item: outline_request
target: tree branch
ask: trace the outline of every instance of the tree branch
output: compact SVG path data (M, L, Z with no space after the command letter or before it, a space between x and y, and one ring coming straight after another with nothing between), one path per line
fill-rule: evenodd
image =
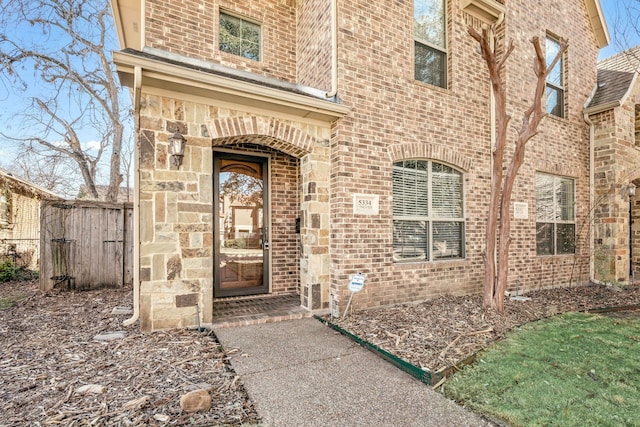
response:
M110 150L109 169L109 197L116 198L122 180L120 172L124 131L123 114L120 105L120 88L115 73L115 69L108 56L109 49L106 45L112 31L109 3L102 0L14 0L10 2L0 2L0 64L0 77L20 88L21 92L28 89L32 82L23 77L22 68L32 70L37 77L39 86L48 85L51 95L38 96L33 99L32 111L26 110L23 115L34 126L25 129L24 135L19 138L24 144L31 143L38 144L50 152L63 152L77 163L88 188L94 187L98 168L102 157ZM99 143L88 151L79 137L88 126L95 130L100 129L102 133L97 139ZM49 136L60 136L64 150L56 141ZM22 37L28 26L30 37Z

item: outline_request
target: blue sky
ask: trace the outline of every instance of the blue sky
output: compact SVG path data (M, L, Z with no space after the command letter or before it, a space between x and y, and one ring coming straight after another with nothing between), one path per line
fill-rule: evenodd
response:
M640 44L640 35L636 28L640 19L640 0L600 0L610 34L611 40L609 45L600 51L599 59L603 59L623 50Z
M74 87L70 88L66 84L54 97L55 91L50 84L43 83L41 73L44 67L37 67L33 60L26 60L14 65L12 75L4 70L0 75L0 120L4 123L0 133L8 135L6 139L0 136L0 166L12 170L16 165L16 160L22 148L20 143L9 138L20 138L41 137L53 145L66 146L63 142L63 127L42 113L40 108L31 108L33 97L39 97L46 103L47 107L67 121L73 121L73 127L86 153L95 157L99 143L109 126L100 114L93 114L90 99L81 91ZM51 11L52 5L44 6L28 1L24 5L28 19L23 18L19 4L7 2L2 9L0 18L1 32L7 35L21 47L57 57L62 49L74 47L72 40L64 31L54 26L32 24L31 20L38 22L41 13L45 18L56 15ZM88 23L83 20L75 20L74 24L75 30L80 30L87 39L95 41L99 40L100 27L92 22ZM73 4L81 4L86 16L98 16L94 12L106 6L105 0L80 0ZM85 67L90 71L99 63L97 56L88 51L81 59L71 56L71 61L79 68ZM109 153L103 154L97 176L97 184L105 184L108 180L108 171ZM106 41L109 51L117 49L116 35L114 30L109 32ZM3 51L11 51L11 41L1 41ZM66 180L79 186L81 180L79 174ZM71 162L66 169L71 174L80 170ZM128 91L124 89L122 98L125 102L129 97ZM122 106L126 113L128 107Z

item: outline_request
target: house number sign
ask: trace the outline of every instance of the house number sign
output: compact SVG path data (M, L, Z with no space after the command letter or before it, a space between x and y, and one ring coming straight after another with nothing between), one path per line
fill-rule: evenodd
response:
M379 195L353 194L353 213L356 215L379 215Z
M515 202L513 203L514 211L514 218L517 219L528 219L528 204L524 202Z

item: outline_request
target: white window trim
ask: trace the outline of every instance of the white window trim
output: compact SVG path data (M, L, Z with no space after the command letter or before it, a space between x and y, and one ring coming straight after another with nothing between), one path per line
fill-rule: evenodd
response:
M465 173L461 170L452 165L440 161L429 159L412 158L395 161L391 164L393 169L395 163L407 161L424 161L428 162L427 178L428 197L427 202L427 207L429 214L425 216L419 215L392 215L392 222L399 221L424 221L428 223L427 237L428 253L429 257L418 261L410 259L406 260L394 260L395 263L422 262L443 262L460 261L466 259L466 233L465 196ZM433 216L432 196L433 194L432 187L433 181L432 177L433 173L432 166L433 163L439 164L450 167L461 174L461 186L462 208L460 217L437 217ZM454 222L462 224L461 247L461 257L449 258L434 259L433 242L433 222Z
M576 206L577 203L576 198L576 182L575 178L571 177L541 172L536 172L536 175L544 175L553 178L554 184L551 188L555 188L555 184L556 180L565 179L570 180L573 185L573 210L572 208L573 215L573 219L569 220L556 219L552 219L539 221L537 217L537 210L536 213L536 230L538 223L549 224L553 224L554 230L553 253L549 254L539 254L536 249L536 256L544 257L549 256L572 256L576 254L575 249L577 245L576 224L576 215L577 211ZM574 252L568 253L558 253L556 225L560 224L574 224ZM555 191L552 191L553 203L553 209L555 210L559 205ZM538 209L537 202L537 196L536 199L536 209ZM536 239L536 245L537 247L537 237Z

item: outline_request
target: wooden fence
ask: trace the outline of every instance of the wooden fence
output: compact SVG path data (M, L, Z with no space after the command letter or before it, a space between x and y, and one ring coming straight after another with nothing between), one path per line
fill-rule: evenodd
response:
M88 201L63 201L45 200L41 202L40 267L40 290L49 290L55 287L80 290L121 287L133 285L133 208L131 203L112 203Z

